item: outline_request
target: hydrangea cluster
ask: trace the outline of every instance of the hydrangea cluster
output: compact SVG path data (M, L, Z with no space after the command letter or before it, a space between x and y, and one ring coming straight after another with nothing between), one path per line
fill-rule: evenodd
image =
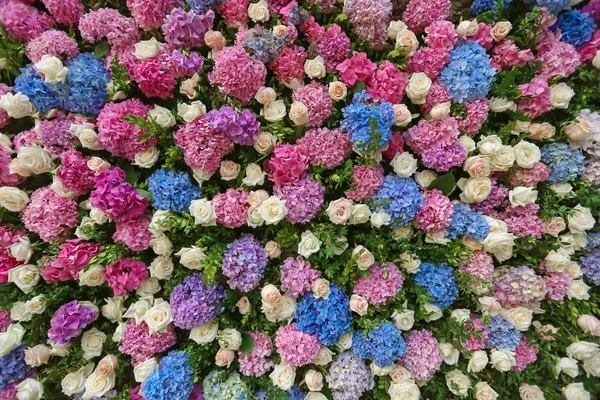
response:
M403 287L404 280L404 276L395 264L388 262L381 266L374 264L368 270L369 276L362 276L358 278L354 287L354 293L358 294L364 297L370 305L378 306L382 306L389 300L395 297Z
M582 46L591 40L594 32L597 28L597 25L589 13L583 12L577 9L562 13L558 17L556 24L556 28L560 30L561 36L561 40L574 46Z
M345 351L339 355L332 364L326 379L332 394L334 400L357 400L367 391L373 389L374 385L374 381L372 372L366 364L365 361L350 351Z
M324 203L325 188L316 181L306 177L296 182L274 187L274 193L279 199L284 200L288 212L286 216L286 220L294 224L301 223L305 223L315 218L322 208Z
M184 172L177 172L165 169L159 169L148 178L148 189L152 194L154 208L161 210L170 210L174 212L181 212L188 209L191 201L200 197L202 190L193 184L188 174Z
M91 259L103 250L103 246L93 243L85 242L78 239L71 239L62 244L57 257L44 267L42 274L45 281L50 282L73 280L77 279L80 273L88 264Z
M374 196L382 185L384 181L384 169L380 166L376 167L359 165L360 166L354 166L352 175L353 187L345 191L345 195L351 200L356 201L363 201Z
M302 146L298 145L282 144L276 145L271 157L268 162L267 169L269 180L273 181L276 185L281 186L297 182L305 176L309 163L309 158Z
M285 326L281 327L277 330L275 342L277 351L280 355L283 362L292 367L299 367L313 363L316 359L321 347L316 337L310 334L299 331L295 324Z
M119 351L130 356L134 366L154 356L155 354L163 352L174 346L177 340L174 325L169 325L165 332L151 332L146 323L141 320L139 323L132 319L125 326L122 339L119 345Z
M109 286L113 291L115 296L125 296L128 292L138 288L148 276L148 268L143 262L127 258L117 260L113 263L106 266L104 276Z
M83 15L79 21L78 27L82 37L84 39L91 43L95 43L105 38L114 49L125 48L134 44L140 40L140 34L135 20L124 16L118 10L110 8L101 8L97 10L92 10Z
M222 270L224 275L229 278L227 282L230 288L248 292L257 287L263 276L265 268L268 262L268 256L261 244L252 234L243 234L240 238L229 244L223 254L223 265Z
M206 115L206 119L210 122L216 132L223 135L227 136L235 143L248 146L253 144L260 132L260 124L255 114L246 109L239 114L229 106L224 106L217 110L212 110Z
M489 254L482 252L475 252L474 255L468 258L465 263L459 266L459 271L465 273L469 274L483 280L491 280L494 271L494 267L493 258Z
M485 342L486 347L491 348L496 348L508 351L515 351L521 340L521 333L508 321L499 315L492 317L491 322L487 327L488 336Z
M540 276L536 275L535 271L530 268L523 266L518 267L508 267L497 269L494 273L494 289L493 294L498 300L503 307L507 308L519 306L535 306L545 297L546 293L544 279Z
M450 0L436 0L425 2L417 0L410 0L403 15L403 22L405 22L409 29L417 33L424 31L427 27L438 21L446 20L450 12L451 4Z
M533 363L537 360L537 350L531 346L525 341L525 336L519 344L515 349L515 361L516 365L510 370L520 372L524 371L527 366Z
M444 264L435 265L430 263L421 263L419 270L414 276L414 282L426 289L427 293L434 298L433 304L442 309L444 309L451 305L458 296L459 292L454 277L452 268Z
M545 163L552 171L547 180L551 183L564 183L576 179L583 173L584 167L584 157L580 150L571 148L568 144L556 142L547 144L541 147L541 161Z
M591 250L591 251L580 258L581 271L595 286L600 286L600 247L598 247Z
M25 349L25 345L18 345L5 355L0 358L0 390L4 390L7 386L24 378L29 368L25 361L24 353Z
M422 330L413 330L406 339L406 352L400 361L400 365L407 369L414 379L423 380L430 379L441 366L443 360L439 350L439 344L430 331L424 329Z
M64 346L68 344L70 340L80 335L85 327L95 321L98 315L98 311L75 300L74 300L59 307L52 317L50 324L50 328L48 332L48 340L60 346Z
M352 145L347 135L339 129L318 128L320 129L312 129L307 131L304 136L297 141L297 145L302 148L309 158L309 164L315 166L322 166L328 169L332 169L342 164L352 151Z
M392 62L385 60L369 78L367 92L375 101L386 102L394 104L400 104L402 101L408 81L400 69L398 69Z
M470 316L470 321L465 324L465 328L471 331L469 338L465 340L461 338L460 343L463 348L469 351L476 351L484 349L486 340L488 335L487 329L484 323L478 318L473 315Z
M366 336L364 333L353 336L352 350L355 354L364 359L368 359L374 361L376 365L382 368L390 365L401 358L406 353L406 345L400 331L391 323L387 322L382 324L378 327L370 330Z
M348 16L353 26L356 33L361 40L368 41L376 48L381 48L387 39L386 30L391 14L392 8L392 2L389 0L349 0L344 3L344 11Z
M26 228L30 231L38 234L43 241L47 242L51 242L62 236L67 234L69 230L77 226L78 220L77 204L74 200L60 196L50 187L44 187L36 190L31 196L29 205L22 211L22 220Z
M447 229L449 239L454 239L460 236L465 236L473 238L481 242L485 239L489 232L490 228L488 223L483 216L483 215L476 211L470 209L469 205L461 204L456 204L452 207L454 211L451 217L451 222Z
M334 69L345 60L351 49L351 40L338 24L331 24L322 34L319 29L315 29L317 38L311 41L317 42L317 54L323 58L328 69ZM310 36L311 32L306 32L307 36Z
M61 153L61 161L62 165L57 169L56 177L60 182L61 186L79 196L87 193L94 187L95 179L93 171L88 168L87 165L88 158L83 156L83 154L75 150L69 150Z
M240 373L246 376L252 376L259 377L264 375L274 366L274 362L269 357L271 356L273 345L271 337L264 333L260 332L251 332L248 334L252 337L254 344L251 352L247 354L243 353L239 353Z
M141 392L146 400L164 400L168 399L179 400L187 400L192 392L194 388L192 376L193 370L189 363L189 354L184 351L171 351L168 355L161 359L158 368L151 372L142 385Z
M220 193L213 198L213 205L217 220L221 224L229 228L236 228L241 226L245 223L248 212L250 206L248 202L248 192L241 189L236 189L230 188L224 193Z
M388 175L384 177L383 183L376 193L373 197L374 207L374 211L383 211L388 214L390 218L389 225L394 228L396 228L401 225L406 225L414 219L423 203L423 196L414 180L410 178L403 178L393 175Z
M432 233L443 232L450 225L452 216L454 212L453 206L450 201L440 190L434 189L425 192L423 205L419 210L414 220L419 224L419 228L428 233Z
M203 379L204 399L207 400L234 399L241 400L247 400L252 399L250 390L246 383L241 378L237 371L230 374L223 370L213 370Z
M354 94L352 103L343 109L344 118L341 123L342 129L347 132L354 146L361 151L370 151L379 149L385 147L391 138L391 127L395 120L395 114L391 103L384 101L380 103L371 102L371 96L364 91Z
M290 257L284 260L283 264L280 266L281 288L288 295L295 298L310 290L313 282L321 276L321 272L312 268L311 264L300 255L296 258Z
M165 36L165 41L174 46L183 48L186 47L199 47L204 45L204 36L207 31L211 30L214 18L214 12L209 11L205 14L198 14L193 11L184 11L180 8L174 8L166 17L162 26L162 30Z
M214 319L222 310L221 302L225 299L225 292L222 286L218 284L206 284L203 280L203 273L196 273L185 278L183 283L176 286L170 296L170 303L173 315L173 322L177 327L190 330L197 326L207 323Z
M306 107L308 115L308 120L305 125L312 127L318 127L322 125L325 120L331 116L332 103L326 86L313 81L310 84L301 86L295 90L292 99L294 102L298 102L302 104Z

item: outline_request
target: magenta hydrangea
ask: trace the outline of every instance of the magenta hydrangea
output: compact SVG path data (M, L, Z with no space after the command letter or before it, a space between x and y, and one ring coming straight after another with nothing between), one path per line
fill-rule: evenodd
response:
M48 340L61 346L65 346L74 338L80 335L85 327L97 319L98 312L76 300L74 300L59 307L52 317L50 324L50 328L48 332Z
M304 177L308 169L309 158L304 147L304 146L279 143L276 145L272 154L266 165L266 170L268 174L268 179L272 181L275 185L282 186L297 182Z
M522 168L513 168L509 175L509 181L510 185L514 186L523 185L527 187L536 187L539 183L547 180L553 170L541 162L537 162L530 169Z
M552 103L550 99L550 88L545 76L535 76L529 83L518 86L521 91L521 98L517 103L518 110L522 111L530 118L536 118L552 108Z
M271 337L267 334L262 332L249 332L248 334L252 337L254 344L251 353L239 353L238 358L240 366L240 373L246 376L251 376L260 377L267 373L274 365L274 361L269 358L273 349L273 345Z
M305 74L304 71L304 63L307 57L306 53L302 47L290 45L284 48L276 59L269 64L269 68L271 71L280 82L289 83L294 80L302 80Z
M206 32L212 29L214 17L214 11L209 11L203 15L199 15L192 11L184 11L180 8L174 8L165 19L162 28L166 42L176 47L185 47L189 48L200 47L204 45L204 36Z
M313 363L316 359L320 351L321 346L317 338L313 335L302 332L296 327L296 323L291 325L283 326L278 329L276 335L275 343L278 353L285 364L296 368Z
M386 101L395 104L401 104L408 83L408 79L404 75L394 64L386 60L380 64L378 70L372 74L368 82L367 92L375 101Z
M537 215L540 207L538 204L532 203L525 206L521 206L507 207L501 216L507 226L509 231L520 237L522 237L530 235L536 238L540 239L545 229L543 220Z
M438 21L446 20L449 14L451 6L451 0L431 0L427 1L417 0L410 0L404 13L402 20L405 22L409 29L416 33L421 33L429 26L435 22Z
M67 241L61 245L60 250L56 258L48 263L42 270L42 276L46 282L50 282L74 280L78 279L79 273L87 267L91 259L103 250L103 246L98 244L87 242L77 239L73 239Z
M226 95L230 95L238 99L245 104L249 103L254 97L259 89L265 85L267 71L265 65L251 56L240 46L227 47L217 53L214 60L215 64L213 69L208 76L211 84L218 86L220 92Z
M94 186L95 182L95 177L94 172L87 167L87 163L88 157L83 156L83 154L75 150L68 150L61 154L61 165L56 173L56 177L60 182L61 186L72 192L78 196L88 193Z
M220 193L215 196L212 201L216 216L218 222L231 229L237 228L241 226L245 223L250 205L248 202L248 193L242 189L236 189L230 188L224 193Z
M73 228L77 226L79 217L77 209L77 204L74 200L60 196L49 187L43 187L35 191L30 197L30 202L26 208L22 211L22 221L28 230L39 235L42 240L49 243L68 233Z
M537 350L526 342L526 337L522 337L521 341L514 351L515 353L514 357L515 359L516 365L512 367L511 371L516 372L520 372L524 371L527 366L533 363L537 360Z
M156 0L152 1L140 0L127 0L126 4L132 16L141 28L145 31L149 31L158 28L162 25L166 15L171 12L172 9L180 5L180 0Z
M464 349L472 352L484 349L485 347L485 342L488 336L486 325L478 318L472 313L470 317L470 322L465 323L464 327L467 331L471 332L468 339L459 339L460 344Z
M459 127L466 133L472 136L477 134L485 122L487 120L490 108L489 103L489 99L470 101L465 104L467 114L466 118L459 119Z
M135 319L131 319L126 325L124 330L122 339L118 348L120 352L131 356L131 363L134 366L150 358L154 357L155 354L164 352L173 346L177 340L175 329L174 325L169 325L165 332L151 332L145 322L136 323Z
M113 291L115 296L125 296L128 292L138 288L148 276L148 268L143 262L129 258L125 258L117 260L113 263L106 266L104 276L109 286Z
M304 152L308 155L310 165L317 166L321 165L328 169L332 169L342 164L352 151L352 144L347 134L340 129L319 128L313 129L307 131L304 136L297 141L297 145L303 148Z
M38 131L44 146L51 154L60 156L63 152L71 149L76 138L69 130L71 124L75 122L74 116L67 116L58 112L56 118L52 119L40 119L39 122Z
M407 350L399 363L408 370L414 379L423 380L429 380L438 371L441 366L443 360L439 351L439 344L430 331L424 329L422 330L413 330L405 341Z
M572 45L562 41L555 40L544 44L538 48L537 60L541 62L541 65L538 73L549 77L558 76L564 79L574 73L581 62L579 53L577 51Z
M430 79L435 80L439 76L449 59L450 55L449 51L445 49L424 47L418 50L409 60L406 67L406 73L425 73Z
M535 57L530 49L524 50L520 50L512 40L505 40L493 47L492 54L492 59L494 63L498 65L500 69L509 69L513 67L522 67L534 61Z
M7 32L19 42L27 42L39 36L45 31L51 28L54 24L54 20L46 13L24 2L16 0L8 0L0 3L0 20Z
M320 127L326 119L332 114L332 102L328 92L327 86L318 83L314 81L309 84L301 86L295 90L292 96L292 100L295 102L299 102L305 105L308 111L308 121L306 125L310 127Z
M339 72L341 81L346 84L352 87L355 85L357 81L367 82L375 72L377 69L377 65L370 60L364 52L354 52L352 57L346 59L335 67L338 72Z
M50 14L53 16L57 23L63 24L71 27L76 25L81 17L84 13L84 6L80 0L41 0Z
M63 31L55 30L48 30L29 42L25 53L32 63L37 63L46 54L59 58L63 60L67 60L79 54L79 51L77 42Z
M433 233L442 232L450 225L453 209L451 202L440 190L434 189L424 192L424 204L419 210L415 219L420 229L427 233Z
M359 277L354 287L354 293L362 296L367 300L369 304L377 307L383 305L389 300L395 297L403 287L404 280L404 276L395 264L388 262L381 266L374 264L368 269L369 275Z
M224 21L226 25L236 27L241 26L246 24L248 20L248 12L249 0L224 0L217 8L218 13L220 14Z
M443 19L434 22L424 29L425 34L424 41L428 46L435 49L446 50L448 51L452 49L458 40L454 25L451 21Z
M345 195L351 200L359 202L370 198L374 196L382 185L384 180L384 171L381 164L377 166L370 166L358 165L353 167L353 185L351 189L345 191Z
M343 61L347 58L351 48L351 43L350 39L342 29L340 26L334 23L329 26L326 31L322 33L317 41L317 54L323 58L326 64L327 70L333 70Z
M311 290L312 283L321 276L321 272L314 269L310 263L301 256L296 257L298 258L288 257L279 268L281 278L281 289L289 296L296 298L306 292Z

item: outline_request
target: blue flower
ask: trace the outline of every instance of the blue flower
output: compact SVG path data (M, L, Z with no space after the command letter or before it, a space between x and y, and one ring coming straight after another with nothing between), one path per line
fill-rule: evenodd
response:
M585 247L588 251L595 248L600 247L600 232L589 232L587 238L587 242Z
M439 80L446 89L453 100L459 103L464 103L485 98L495 80L496 69L491 67L491 61L484 48L478 43L471 41L460 41L450 52L450 58L448 64L442 71Z
M184 351L170 351L168 355L161 359L157 370L152 371L142 386L141 392L146 400L187 400L194 388L192 377L193 370L189 363L189 354Z
M290 390L286 392L288 399L289 400L302 400L305 398L306 394L299 386L295 385L294 384Z
M195 13L200 15L204 14L211 9L213 9L220 4L221 4L223 0L186 0L187 3L194 12Z
M276 59L279 55L286 44L288 38L287 35L274 35L271 30L262 30L252 29L246 32L246 39L242 44L249 52L254 57L263 63L266 64Z
M473 14L478 15L485 12L491 11L496 9L497 0L474 0L471 6ZM503 2L505 8L509 6L512 0L504 0Z
M81 53L67 62L67 66L69 70L66 83L69 88L68 96L65 100L64 108L69 111L83 114L98 115L103 107L106 94L106 86L110 79L110 76L102 60L99 59L90 53Z
M454 277L452 268L444 264L435 265L430 263L422 263L419 268L419 272L414 275L414 281L426 290L428 294L434 298L433 304L441 309L444 309L451 305L458 296L459 292Z
M514 351L521 341L521 333L508 321L499 315L495 315L492 319L490 324L487 328L488 334L485 344L488 348L495 348L507 351Z
M26 95L40 113L43 113L53 108L59 108L64 104L68 89L66 85L62 84L55 85L44 82L44 77L37 72L33 64L29 64L25 68L21 68L21 74L15 80L14 93L20 92Z
M230 374L226 371L222 370L214 370L207 375L203 381L204 397L205 400L248 400L251 398L249 389L246 383L242 380L240 375L236 371Z
M382 148L386 146L391 138L391 128L395 120L395 114L392 104L384 101L380 103L375 103L371 101L371 97L364 91L354 94L352 103L343 109L344 118L341 123L342 129L348 133L350 139L358 150L363 151L374 151Z
M584 172L584 157L580 150L571 148L567 143L554 142L545 145L541 147L541 161L550 167L552 171L547 181L550 183L564 183L578 178Z
M188 174L184 172L179 172L163 169L159 169L152 174L148 179L148 187L153 197L153 205L156 209L163 210L170 210L174 212L181 212L188 209L192 200L198 199L201 194L201 189L193 184Z
M597 26L592 17L587 12L583 13L579 10L573 10L560 14L556 23L553 27L555 29L560 29L561 35L561 40L576 47L586 44L591 40Z
M349 306L349 298L344 292L335 285L330 285L331 292L327 299L321 298L315 298L313 294L309 293L298 305L296 314L297 328L302 332L315 335L322 345L329 346L337 342L340 336L350 331L351 317Z
M389 175L384 177L384 182L372 199L374 203L373 211L385 211L390 217L390 226L396 228L401 225L405 225L411 222L416 216L424 201L423 196L414 180L410 178L402 178L395 175Z
M355 354L362 358L374 361L376 365L382 368L392 364L403 356L406 351L406 345L400 331L391 323L387 322L376 328L371 330L366 336L364 334L357 334L353 335L352 350Z
M546 7L552 14L556 15L570 4L570 0L525 0L525 3L531 5L531 6Z
M452 206L454 210L449 227L447 228L448 238L453 240L460 236L466 236L474 238L481 242L485 239L489 232L489 224L481 213L470 209L466 204L456 204Z
M581 266L581 271L587 279L591 281L594 286L600 286L600 248L596 248L591 251L585 255L581 257L579 262Z
M25 345L19 345L4 356L0 358L0 390L2 390L9 384L21 380L25 375L28 369L27 363L25 363L24 355Z

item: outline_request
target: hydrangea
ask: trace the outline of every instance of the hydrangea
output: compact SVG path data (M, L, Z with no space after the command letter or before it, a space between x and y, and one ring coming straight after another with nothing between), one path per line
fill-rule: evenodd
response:
M304 147L299 145L283 144L280 143L276 145L267 165L268 179L275 183L275 185L282 186L300 181L305 175L308 169L309 159Z
M326 119L330 117L332 112L332 102L328 92L327 86L321 84L314 81L309 84L301 86L295 90L292 96L292 102L300 102L306 106L308 113L308 121L305 125L312 127L318 127L322 125Z
M410 59L406 67L406 72L411 73L416 73L423 72L434 81L439 75L448 61L450 56L448 51L444 49L438 48L423 47L416 52ZM396 104L401 102L393 102Z
M513 233L518 236L522 237L530 235L538 239L540 239L545 230L544 222L537 214L540 208L538 204L532 203L523 206L507 207L504 213L501 214L502 219L506 224L509 232Z
M198 326L209 322L215 318L223 309L221 302L225 299L225 292L222 286L218 284L205 284L202 273L196 273L185 278L183 283L176 286L173 290L170 297L170 303L173 315L173 322L178 328L190 330Z
M320 351L321 347L316 337L310 334L304 333L299 330L294 323L290 325L282 326L277 330L275 342L277 348L277 352L281 357L282 362L294 368L299 367L313 363L316 359Z
M192 392L194 388L192 376L193 370L189 363L190 355L185 351L171 351L169 354L160 360L158 368L151 372L143 383L140 391L146 400L187 400Z
M418 186L412 178L403 178L393 175L388 175L384 177L384 182L377 192L373 197L373 211L385 211L390 217L390 226L396 228L401 225L406 225L414 219L423 203L423 196Z
M314 41L317 43L317 52L324 60L328 69L331 70L335 68L348 57L351 47L351 40L338 24L333 23L329 26L319 39Z
M548 9L552 14L557 15L562 10L570 4L570 0L525 0L525 3L533 6L544 7Z
M394 104L400 104L402 101L408 81L401 70L397 68L394 64L387 60L380 64L378 70L369 78L367 92L376 101L385 101Z
M417 125L408 129L404 135L406 142L412 150L419 154L425 154L437 145L446 147L455 144L460 134L459 124L457 119L453 117L448 116L438 120L431 120L421 119Z
M288 46L283 49L277 58L268 65L271 71L280 82L289 83L295 80L301 80L304 76L304 65L307 55L303 48L298 46Z
M424 329L422 330L413 330L406 340L406 352L399 363L408 370L412 378L419 380L429 380L438 371L441 366L443 360L439 350L439 344L430 331Z
M53 108L61 108L64 104L65 98L69 88L64 84L55 84L45 83L42 75L37 72L33 64L29 64L25 68L21 68L21 74L15 79L14 90L15 93L21 92L29 98L39 112L43 113Z
M406 353L406 346L400 331L391 323L387 322L380 326L369 331L368 334L354 334L352 344L352 350L355 354L364 359L368 359L374 361L376 365L382 368L390 365L401 358Z
M25 361L25 345L18 345L5 355L0 358L0 390L4 390L10 383L16 382L24 378L29 368Z
M374 385L374 380L372 372L366 364L365 361L350 351L345 351L339 355L331 365L329 372L326 376L326 380L332 393L333 400L359 400L364 393L373 389Z
M352 180L353 184L352 188L345 191L345 195L351 200L359 202L367 200L375 195L383 183L384 179L384 170L381 164L377 166L361 165L355 165L353 168Z
M524 112L531 119L536 118L552 108L552 103L550 99L550 89L546 77L542 76L536 76L528 83L520 85L518 86L521 91L521 98L517 103L517 109Z
M551 183L564 183L578 178L583 173L584 167L584 157L580 150L571 148L567 143L557 142L545 144L541 148L541 161L551 168L552 171L547 181Z
M27 44L26 55L34 64L41 60L42 57L47 54L62 59L70 59L79 53L77 42L66 33L64 31L56 30L47 30Z
M78 27L81 34L82 38L91 43L94 43L103 39L107 40L113 49L122 49L131 46L140 41L140 32L134 19L123 16L118 10L111 8L101 8L97 10L91 10L80 18Z
M148 268L143 262L126 258L117 260L113 263L106 266L104 276L109 286L113 291L115 296L125 296L128 292L138 288L148 276Z
M377 65L369 59L366 53L362 52L354 52L352 57L348 58L341 63L337 65L336 70L339 72L342 82L352 87L358 82L356 81L368 82L373 74L377 69Z
M200 15L191 10L186 12L179 8L174 8L166 17L162 26L166 42L178 48L189 48L200 47L204 45L204 36L206 32L212 29L214 17L214 11L208 11L206 14Z
M87 167L88 158L83 156L83 154L75 150L69 150L61 153L61 164L56 173L56 177L60 182L61 186L79 196L87 193L95 186L95 179L94 172Z
M519 267L506 267L495 270L493 278L494 282L492 295L497 298L503 308L508 308L520 306L528 306L534 308L544 299L546 292L544 279L540 276L536 275L535 271L525 266Z
M187 0L186 2L196 14L204 14L209 10L213 9L224 0Z
M145 31L150 31L159 28L168 13L180 4L180 0L157 0L150 2L142 0L127 0L126 4L132 16L141 28Z
M174 212L181 212L188 209L192 200L198 199L201 194L201 189L193 184L189 176L186 172L177 172L161 168L153 173L148 179L148 190L152 193L153 199L153 207L159 210L170 210Z
M330 285L331 292L327 299L314 297L313 293L308 293L302 301L297 305L296 319L298 329L303 332L315 335L321 344L327 346L333 345L338 340L341 335L350 331L351 317L349 306L349 298L341 289L334 285Z
M228 188L226 192L217 194L213 199L212 203L216 216L218 222L231 229L237 228L243 225L246 221L246 219L250 205L248 202L248 192L241 189Z
M496 69L491 67L491 60L486 51L480 44L470 41L464 41L458 43L450 52L450 59L447 66L442 70L439 79L443 86L447 89L448 93L453 100L460 103L465 103L471 101L485 99L495 80Z
M258 377L262 376L270 370L274 366L274 362L269 358L272 352L273 346L271 337L264 333L260 332L249 332L249 335L253 338L254 344L251 352L247 354L245 353L238 353L238 357L240 366L240 372L246 376L253 376Z
M355 293L364 297L370 305L378 306L382 306L390 299L394 298L403 287L404 280L404 276L395 264L388 262L381 266L374 264L368 269L369 275L359 277L353 289Z
M246 39L244 40L242 44L244 48L249 49L252 56L256 58L263 63L266 64L276 59L289 41L288 39L288 35L274 34L272 30L256 29L251 29L245 32Z
M461 345L464 349L472 352L484 349L485 345L485 341L488 335L486 326L482 321L473 314L471 314L470 318L470 322L466 322L463 329L471 331L468 339L460 339L459 341Z
M98 311L84 305L76 300L62 305L58 309L53 315L50 322L50 328L48 332L48 340L61 346L67 345L71 339L79 336L84 328L96 320L98 315Z
M458 296L459 292L454 277L452 268L442 263L437 265L429 263L421 263L419 270L414 276L415 283L421 286L426 290L428 294L434 298L433 303L436 306L443 309L451 305Z
M206 400L249 400L252 398L250 389L237 372L228 373L226 370L214 370L207 375L203 380L204 398Z
M281 288L288 295L295 298L310 290L313 282L321 276L321 272L312 268L311 264L301 256L298 256L295 260L292 256L287 258L280 267L281 284Z
M256 115L246 108L239 114L229 106L223 106L218 110L212 110L207 113L206 118L211 124L216 132L227 136L235 143L247 146L251 146L258 137L260 133L260 123L257 119Z
M600 287L600 248L595 248L580 258L579 262L581 266L581 270L585 277L591 281L595 285Z
M488 336L485 342L486 347L491 348L496 348L507 351L514 351L521 341L521 333L508 321L499 315L492 317L491 322L487 327Z
M96 176L95 188L90 195L90 202L92 206L97 208L104 212L109 218L119 222L124 222L133 220L139 218L145 213L148 206L148 201L129 183L125 182L125 172L119 168L110 168L103 171Z
M492 51L492 57L494 62L498 65L500 69L509 69L513 67L522 67L535 60L535 57L530 49L520 50L512 40L507 39L501 42L494 47Z
M386 29L392 13L392 2L389 0L348 0L344 2L344 10L351 22L357 35L361 40L370 42L375 48L381 48L387 40Z
M222 271L225 276L229 278L227 282L230 288L243 291L248 292L257 287L264 274L265 268L268 262L268 256L261 244L252 234L242 234L241 238L228 245L223 254Z
M352 145L347 135L340 129L319 128L308 130L303 137L296 142L304 151L308 156L310 165L317 166L322 166L329 170L337 167L343 163L345 159L349 156L352 150Z
M481 242L485 239L489 232L490 228L488 223L482 214L476 211L470 209L469 205L463 204L457 204L453 205L453 215L452 213L450 224L447 229L448 238L455 239L460 236L465 236L473 238Z
M587 13L576 9L559 14L555 27L560 30L561 36L561 40L574 46L581 46L587 43L591 40L593 34L597 28L597 26L593 18Z
M123 244L133 251L142 251L148 249L153 236L149 229L151 221L151 217L149 213L147 213L137 218L128 221L116 222L116 230L112 237L115 242Z
M104 107L104 101L107 94L106 89L106 85L110 81L111 77L103 62L90 53L81 53L66 62L66 66L69 70L67 77L66 84L68 87L68 95L65 100L64 104L64 108L70 112L93 115L94 116L98 115Z
M471 5L471 9L474 15L478 15L482 13L495 10L497 7L497 0L474 0ZM507 8L510 4L512 0L503 0L504 7Z
M492 257L488 254L484 252L474 252L473 256L469 257L464 264L459 265L459 271L463 273L467 273L480 279L485 280L490 280L492 277L494 269L494 265Z
M30 201L26 208L22 211L22 220L26 228L30 231L39 235L42 240L49 243L66 234L73 228L77 226L78 220L77 204L74 200L60 196L50 187L44 187L34 191L30 197Z
M425 29L426 36L424 38L424 42L430 47L435 49L452 50L458 39L454 25L451 21L443 20L439 20L434 22Z
M425 192L423 205L419 210L415 219L420 229L427 233L443 232L450 225L452 216L454 212L453 206L450 201L440 190L433 189Z
M46 282L51 282L72 280L76 280L83 269L88 266L89 261L103 250L103 246L94 243L82 241L78 239L67 240L67 241L61 245L60 250L57 257L45 266L42 272L43 277Z
M299 386L295 385L289 390L286 393L288 400L304 400L306 394Z
M347 132L354 146L361 151L374 151L385 147L391 138L391 127L395 121L395 113L393 109L392 104L384 101L380 103L371 102L371 96L364 91L353 95L353 100L351 104L343 108L343 112L344 118L341 122L342 129Z
M135 319L131 319L126 325L123 333L123 337L119 346L119 351L132 357L131 361L134 366L150 358L154 357L155 354L163 352L174 346L177 340L174 325L169 325L165 332L150 332L146 323L142 321L138 324Z
M27 42L37 37L47 30L51 28L54 23L53 18L46 13L24 2L18 1L5 1L0 6L0 21L4 26L8 33L14 37L19 42Z
M511 371L521 372L524 371L527 366L533 363L537 360L537 349L531 346L526 342L524 337L516 348L515 351L515 359L516 365L512 367Z
M410 0L403 15L403 20L411 31L417 33L421 33L429 26L435 22L447 19L451 8L451 0L432 0L428 1L416 0Z
M286 220L293 224L304 223L308 222L317 216L323 206L324 202L325 187L321 185L316 181L306 176L304 178L294 183L287 184L282 186L275 185L274 190L274 194L280 199L286 202L285 205L288 210Z

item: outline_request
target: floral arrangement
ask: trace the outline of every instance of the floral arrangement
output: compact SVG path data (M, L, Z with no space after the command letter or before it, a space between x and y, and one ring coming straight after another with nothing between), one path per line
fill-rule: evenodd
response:
M600 1L562 0L37 0L0 0L0 399L241 400L477 399L580 400L600 398L600 63Z

